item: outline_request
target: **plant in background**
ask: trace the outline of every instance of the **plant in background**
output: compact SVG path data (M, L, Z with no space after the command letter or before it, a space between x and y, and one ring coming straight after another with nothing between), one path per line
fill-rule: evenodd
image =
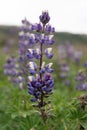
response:
M84 68L78 72L78 74L75 78L75 79L77 83L76 89L78 90L85 91L87 90L87 63L86 61L83 65ZM83 114L82 120L83 118L85 123L86 120L87 121L86 115L84 117L85 112L86 113L87 99L87 95L82 95L78 98L80 102L81 111ZM85 128L84 129L83 125L80 125L80 130L84 130ZM85 119L84 120L84 118L85 118Z
M5 65L4 66L4 74L7 75L8 75L8 77L12 83L13 82L15 85L19 86L20 89L25 89L25 88L27 89L26 85L27 86L28 73L27 66L27 62L29 62L27 56L26 57L27 49L32 46L32 44L34 41L32 37L33 37L31 33L29 32L31 31L30 28L31 25L29 21L25 18L26 19L22 20L22 25L19 30L20 30L19 34L19 38L18 51L18 56L16 57L17 56L12 56L8 58Z
M62 80L63 84L69 86L71 85L71 83L69 79L70 67L68 64L69 63L63 62L65 63L60 64L60 75L59 75Z
M77 66L78 65L81 63L82 55L83 57L83 52L81 51L75 51L74 53L73 60Z
M26 19L22 20L22 26L20 27L19 38L19 44L18 45L19 49L18 47L19 54L18 61L20 68L20 78L23 79L21 83L21 85L23 89L27 89L28 74L27 62L28 63L29 62L27 56L26 57L27 49L33 46L31 45L34 43L33 34L30 33L31 29L30 31L31 23L25 18ZM31 57L30 61L32 59Z
M47 107L46 106L51 102L47 99L52 93L52 91L54 87L54 80L51 73L53 72L53 69L51 68L53 64L54 63L50 63L46 64L43 58L46 56L49 59L51 59L53 56L52 48L50 47L54 44L53 35L54 31L54 27L51 27L50 23L49 25L50 18L49 13L47 11L45 11L41 13L43 14L39 16L40 22L41 23L37 23L33 25L31 25L31 30L34 32L33 37L33 43L35 48L28 48L27 52L26 54L29 59L29 61L30 62L26 65L29 66L29 73L32 75L27 78L29 79L28 86L28 91L30 95L32 95L31 101L37 103L34 106L38 108L39 108L41 116L43 120L44 124L45 124L47 119L49 115L49 114L46 110ZM33 58L37 59L36 64L34 61L30 61L30 59L34 59Z

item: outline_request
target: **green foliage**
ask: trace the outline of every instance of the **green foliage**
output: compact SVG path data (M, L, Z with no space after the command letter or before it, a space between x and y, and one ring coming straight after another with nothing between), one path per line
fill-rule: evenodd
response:
M3 53L3 51L1 47L0 50L0 130L79 130L80 125L82 125L86 130L87 128L87 106L86 109L84 112L82 112L79 100L78 101L78 97L84 93L85 94L87 93L85 92L80 92L75 89L75 84L74 77L77 73L79 69L82 65L81 64L77 66L73 63L69 63L71 68L71 72L69 76L69 78L71 82L71 86L67 86L62 83L61 79L59 79L58 70L58 66L57 51L55 51L54 64L54 70L55 87L53 93L50 98L51 104L50 106L49 104L49 111L48 109L49 118L48 118L46 126L45 127L43 123L41 120L40 113L32 107L32 103L30 101L30 97L27 91L27 89L25 90L21 90L17 87L19 86L12 86L14 85L10 82L8 82L8 78L3 74L3 66L5 62L5 59L10 55ZM56 38L58 41L57 37L58 37L60 42L63 37L65 41L69 35L73 35L71 34L62 34L60 35L56 33L55 39ZM77 40L75 35L72 37L69 38L74 40L76 41L83 39L83 37L87 38L87 36L82 36L82 38L78 36ZM6 30L3 31L2 30L3 36L5 31L8 38L7 33L9 29L8 27L6 32ZM11 51L12 54L16 54L14 48ZM86 55L82 61L82 63L87 59ZM80 41L83 42L83 41L84 40Z

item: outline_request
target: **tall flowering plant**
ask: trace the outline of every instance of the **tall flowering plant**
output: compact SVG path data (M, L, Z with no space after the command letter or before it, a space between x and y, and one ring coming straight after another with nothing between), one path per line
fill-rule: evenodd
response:
M28 76L28 71L27 64L29 61L28 57L26 55L27 49L32 47L33 43L34 43L33 34L31 32L31 28L30 30L31 24L26 18L23 20L22 21L22 25L19 29L19 33L18 35L19 39L18 46L18 57L14 56L14 55L8 58L4 66L4 73L6 76L7 74L11 82L12 81L15 85L19 86L20 89L26 89Z
M53 27L49 24L50 18L48 11L44 11L39 17L39 23L32 24L26 19L22 20L22 26L20 27L19 38L19 42L18 47L19 45L18 51L19 49L19 55L17 59L13 57L9 58L6 63L5 66L4 73L10 76L12 80L15 84L18 84L19 88L23 89L25 88L26 90L28 85L28 93L33 96L32 97L31 100L32 102L36 102L34 106L38 108L39 108L42 119L45 124L49 114L46 110L47 107L46 106L51 102L45 98L49 97L52 93L52 91L54 87L54 80L51 73L53 72L52 65L54 64L51 62L47 64L44 60L45 56L48 59L52 59L53 55L52 47L50 47L54 44L53 35L54 31L55 33L55 28ZM35 61L37 62L34 62Z
M46 98L49 97L50 94L52 94L52 91L54 87L54 80L51 73L53 72L53 69L51 68L53 63L48 63L47 65L43 59L45 55L48 59L51 59L53 56L53 54L51 46L54 44L53 35L55 29L49 24L50 18L49 13L47 11L43 11L45 12L42 12L42 16L41 14L39 18L40 20L40 22L33 25L32 23L31 27L31 31L33 31L32 38L33 43L32 41L33 50L32 48L28 48L26 55L29 60L28 64L27 64L30 75L29 77L28 75L28 92L31 96L32 95L31 101L33 102L37 102L34 106L39 108L40 112L41 112L41 116L43 120L44 124L45 123L48 116L46 112L45 106L51 102L49 101L47 101ZM33 58L37 59L35 63L33 60Z

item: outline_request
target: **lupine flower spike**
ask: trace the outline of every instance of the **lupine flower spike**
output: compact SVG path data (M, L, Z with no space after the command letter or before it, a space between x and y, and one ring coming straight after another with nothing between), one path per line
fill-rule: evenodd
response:
M46 64L44 60L43 62L43 56L45 56L49 59L51 59L53 56L52 47L48 47L51 46L54 44L53 35L55 29L49 25L50 17L48 12L47 11L43 11L45 12L42 12L42 16L41 14L39 18L40 19L40 23L36 23L35 25L31 25L31 31L35 32L34 33L33 37L35 42L34 43L34 44L36 48L32 49L28 48L28 50L26 54L29 60L32 58L34 58L38 60L38 61L37 64L35 62L30 62L30 60L28 64L29 68L29 73L32 75L28 77L29 82L28 83L28 93L33 96L32 97L31 101L33 102L37 102L37 105L33 105L38 107L41 113L42 118L44 123L45 123L48 116L45 109L45 106L50 103L50 101L46 101L46 98L49 97L50 94L52 94L52 91L54 87L54 80L51 73L53 72L53 69L51 68L53 63ZM39 62L39 65L36 65L38 64Z

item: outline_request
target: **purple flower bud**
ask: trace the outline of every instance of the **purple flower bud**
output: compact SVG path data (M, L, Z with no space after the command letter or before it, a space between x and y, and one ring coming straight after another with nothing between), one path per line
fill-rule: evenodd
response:
M42 15L39 16L40 22L42 22L42 24L47 24L48 23L50 19L49 14L47 11L42 12Z

